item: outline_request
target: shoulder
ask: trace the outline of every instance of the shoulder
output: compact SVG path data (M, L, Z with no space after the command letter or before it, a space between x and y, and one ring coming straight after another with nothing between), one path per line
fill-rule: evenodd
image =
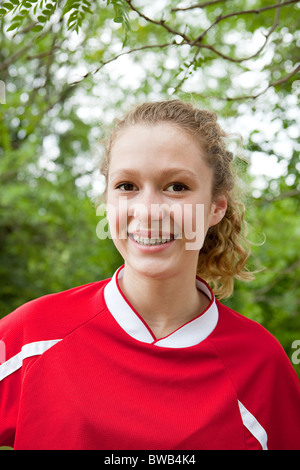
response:
M268 353L271 349L271 354L276 350L282 351L282 347L278 341L267 329L257 322L233 310L217 301L218 308L220 316L219 322L220 328L220 333L224 334L227 338L232 340L233 344L237 344L239 346L254 349L259 349L261 354L263 352Z
M8 356L10 356L17 353L23 345L33 342L58 339L62 338L101 311L104 307L103 289L109 279L106 280L90 283L57 293L45 295L24 304L0 320L0 340L6 344Z
M219 312L219 322L216 329L216 334L212 338L212 342L233 385L238 400L242 419L245 426L256 439L262 435L269 449L299 449L300 415L300 388L299 379L287 355L278 340L260 324L243 316L218 302Z
M219 310L219 323L216 329L216 335L211 338L219 354L231 375L247 381L260 378L262 382L269 381L274 382L275 378L279 376L283 377L286 375L296 377L294 369L287 355L279 341L267 330L260 324L217 302Z

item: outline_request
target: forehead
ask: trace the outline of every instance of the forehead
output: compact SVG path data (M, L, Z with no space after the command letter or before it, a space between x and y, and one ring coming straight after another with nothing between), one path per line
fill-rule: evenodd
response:
M199 142L188 132L170 123L160 123L155 125L144 125L140 124L127 127L119 132L111 149L110 164L110 171L114 168L135 165L141 165L156 166L181 164L185 167L191 166L195 171L200 170L204 163L203 158L203 151Z

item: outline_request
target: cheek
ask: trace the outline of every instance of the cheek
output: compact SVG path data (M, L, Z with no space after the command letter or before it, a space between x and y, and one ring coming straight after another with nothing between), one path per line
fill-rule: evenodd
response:
M108 201L106 205L107 220L108 220L110 231L113 240L122 239L127 239L127 215L128 211L126 198L119 198L115 201L108 197Z
M204 242L208 227L208 216L209 208L204 204L197 203L195 204L185 204L183 212L183 237L186 241L186 250L200 250L202 247Z

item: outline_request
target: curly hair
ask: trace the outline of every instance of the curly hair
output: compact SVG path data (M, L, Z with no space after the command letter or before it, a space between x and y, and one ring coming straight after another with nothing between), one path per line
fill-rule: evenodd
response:
M250 254L250 244L247 239L247 227L244 219L245 207L241 201L235 174L232 167L234 154L226 149L225 140L228 136L221 128L217 122L217 114L211 111L198 109L191 104L176 100L169 101L151 102L140 105L128 112L123 119L116 119L116 124L106 143L106 151L102 160L100 171L107 178L109 169L110 151L120 131L128 127L139 124L154 125L164 122L172 123L182 130L192 134L198 141L204 151L206 162L213 172L212 197L213 202L219 195L225 195L227 199L227 209L224 217L218 224L209 228L202 248L199 253L197 274L208 282L219 299L228 297L233 293L234 278L246 281L253 279L255 275L247 269L246 264Z

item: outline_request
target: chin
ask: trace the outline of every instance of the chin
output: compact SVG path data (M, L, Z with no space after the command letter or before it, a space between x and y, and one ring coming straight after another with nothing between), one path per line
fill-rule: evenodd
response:
M178 273L179 267L178 263L175 264L164 261L153 260L145 261L140 260L135 262L128 262L127 263L125 259L125 266L127 266L134 271L134 272L142 277L154 280L164 279L172 277Z

